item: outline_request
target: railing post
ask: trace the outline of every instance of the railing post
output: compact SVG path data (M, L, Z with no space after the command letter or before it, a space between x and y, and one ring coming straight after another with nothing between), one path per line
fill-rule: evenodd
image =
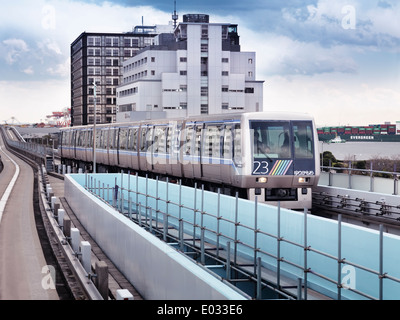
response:
M307 300L307 276L309 269L308 271L307 258L308 252L307 241L307 210L305 207L304 212L304 299Z
M227 245L227 249L226 266L226 279L229 281L231 277L231 256L230 243L228 240Z
M278 202L277 215L278 213L277 222L277 287L279 290L280 286L280 266L281 258L280 254L281 244L281 236L280 232L281 216L281 205L279 200Z
M379 300L383 300L383 281L385 277L385 275L383 272L383 226L381 223L379 226Z
M370 165L370 190L368 191L372 192L374 191L373 180L374 179L373 174L373 163L371 160Z
M258 198L256 195L255 199L254 208L254 263L254 274L256 274L257 270L257 250L258 252L257 245L258 225L258 220L257 222L258 216Z
M342 220L342 216L340 213L338 216L338 258L337 256L338 262L338 268L337 273L338 271L337 278L337 289L338 287L337 295L337 299L340 300L341 300L341 290L342 286L341 281L342 264L341 249L342 243L341 245L342 239L342 229L341 231L342 223L341 225Z
M352 189L352 161L349 161L348 174L348 189Z
M261 267L261 257L260 257L256 260L257 270L257 290L256 299L259 300L262 298L262 287L261 282L262 278Z

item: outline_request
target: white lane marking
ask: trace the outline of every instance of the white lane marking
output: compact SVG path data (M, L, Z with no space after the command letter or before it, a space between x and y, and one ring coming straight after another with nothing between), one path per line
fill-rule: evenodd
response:
M2 149L0 145L0 151L15 165L16 169L16 170L13 177L3 195L0 201L0 224L2 219L3 213L9 197L11 193L15 183L19 175L20 169L16 162L11 159Z

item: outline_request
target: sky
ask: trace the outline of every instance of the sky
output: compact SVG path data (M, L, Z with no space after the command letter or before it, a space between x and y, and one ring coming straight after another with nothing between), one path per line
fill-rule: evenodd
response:
M186 13L202 13L210 15L210 22L238 24L241 50L256 52L256 79L264 81L264 111L273 110L304 112L312 114L318 126L361 125L400 121L400 0L252 0L244 1L228 0L176 0L179 22ZM111 0L107 1L75 0L16 0L1 2L0 21L0 123L16 121L32 123L43 121L54 111L59 111L70 106L70 44L83 32L126 32L141 24L150 25L164 25L170 23L174 5L174 0Z

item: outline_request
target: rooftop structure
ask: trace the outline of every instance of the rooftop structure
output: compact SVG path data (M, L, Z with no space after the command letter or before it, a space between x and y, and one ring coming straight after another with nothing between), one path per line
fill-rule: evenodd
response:
M122 72L122 82L117 89L117 122L131 121L142 119L183 117L218 113L263 111L263 81L256 80L256 52L241 52L238 33L236 24L224 23L209 23L209 15L197 14L183 15L183 20L175 29L173 34L160 34L154 37L153 44L144 48L135 56L124 61Z

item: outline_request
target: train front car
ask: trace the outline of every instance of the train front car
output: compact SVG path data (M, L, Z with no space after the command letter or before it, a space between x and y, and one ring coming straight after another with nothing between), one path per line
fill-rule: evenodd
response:
M245 161L246 171L245 185L248 191L248 198L254 200L257 196L257 200L274 205L279 201L282 207L290 209L312 209L312 187L317 185L320 173L317 135L313 118L303 114L261 113L259 114L248 114L243 124L247 127L247 134L243 136L243 144L247 147L245 151L247 155L250 155L251 161Z

